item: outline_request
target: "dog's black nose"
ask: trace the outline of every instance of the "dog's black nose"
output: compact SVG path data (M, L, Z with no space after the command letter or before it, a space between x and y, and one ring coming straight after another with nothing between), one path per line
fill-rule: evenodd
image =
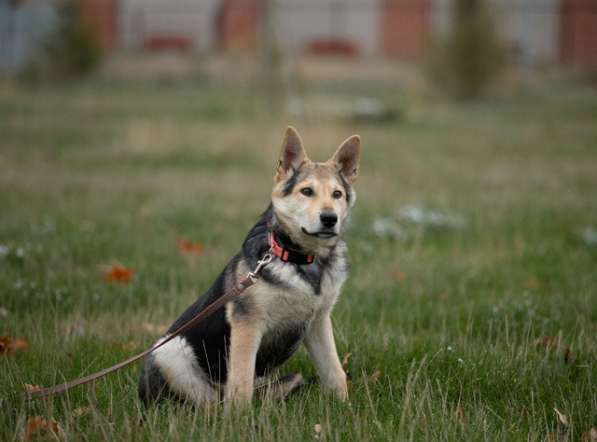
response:
M337 222L338 219L336 214L334 213L323 213L320 215L320 219L323 226L327 228L331 228L335 226Z

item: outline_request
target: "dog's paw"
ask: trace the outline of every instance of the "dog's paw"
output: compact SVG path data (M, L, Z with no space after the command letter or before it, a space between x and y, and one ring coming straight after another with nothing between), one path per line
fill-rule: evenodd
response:
M348 399L348 389L346 383L346 382L343 383L345 384L338 388L334 389L333 394L339 399L343 401L347 401Z
M334 376L322 383L323 389L328 391L334 394L338 398L343 401L347 400L348 398L347 378L345 372L341 371Z
M237 388L231 388L226 390L224 401L228 409L229 408L242 408L246 407L250 405L252 401L252 390L243 389Z

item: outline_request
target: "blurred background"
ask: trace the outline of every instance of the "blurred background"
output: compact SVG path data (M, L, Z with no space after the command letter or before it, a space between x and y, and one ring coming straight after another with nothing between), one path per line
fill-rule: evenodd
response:
M356 132L363 138L362 161L349 237L351 274L334 316L338 348L353 376L352 412L330 412L334 438L391 440L398 434L457 440L494 439L577 440L585 431L595 441L597 361L597 24L596 0L0 0L0 334L26 340L30 349L1 360L0 395L13 402L16 413L0 415L1 434L9 441L33 409L18 396L23 383L47 385L104 367L145 348L204 290L238 249L245 234L268 203L282 135L288 123L298 128L312 160L326 160L342 140ZM137 438L133 373L121 372L97 388L101 412L92 420L71 422L68 411L54 416L82 438L101 427L107 439ZM289 417L303 424L274 433L295 441L309 436L322 415L315 386L300 400L289 403ZM189 438L196 425L157 424L145 432L148 439ZM217 420L204 423L221 435L256 434L258 425L221 427ZM283 368L312 374L312 366L302 351ZM571 420L565 426L555 407ZM174 409L171 419L186 422ZM115 427L101 415L115 416Z
M42 77L57 73L50 68L86 72L93 71L103 60L106 70L120 72L137 67L149 75L154 68L159 73L169 70L181 74L203 70L206 75L213 58L259 58L267 75L285 67L295 74L297 69L292 63L304 58L340 58L353 61L375 60L377 64L387 65L397 61L413 63L430 62L435 75L446 77L453 74L440 71L453 69L458 74L486 77L508 64L529 69L541 69L557 66L595 66L597 62L597 4L592 0L218 0L174 0L166 2L157 0L0 0L0 73ZM137 64L159 58L166 66ZM475 78L473 82L485 84L485 78ZM169 53L169 64L162 59Z
M261 165L268 171L277 154L280 132L290 123L307 135L307 145L324 156L348 134L359 131L365 135L365 162L373 168L395 167L397 196L408 195L431 175L439 186L428 198L451 204L462 195L439 196L460 179L463 158L483 175L472 181L488 180L492 170L478 167L485 163L492 169L504 161L500 184L512 185L521 159L529 160L532 153L553 168L558 164L550 149L589 167L578 153L593 141L597 76L597 1L589 0L169 0L0 0L0 82L2 145L9 177L17 169L32 171L18 174L19 179L44 176L34 172L41 165L77 170L71 163L82 162L99 174L103 164L143 168L149 163L158 171L183 172L185 167L200 166L208 173ZM563 177L562 170L552 173L534 163L543 178ZM425 161L419 169L403 168L405 164ZM384 201L384 191L370 201ZM363 189L378 191L368 182Z
M552 64L595 64L597 56L595 44L597 30L595 2L590 0L376 0L173 0L168 2L153 0L76 0L70 1L2 0L0 7L2 40L0 64L3 71L18 70L39 54L39 44L67 20L78 21L96 45L109 55L122 51L152 53L179 51L202 56L234 52L252 54L267 48L294 56L307 54L323 56L374 57L417 61L423 57L431 37L445 36L453 28L471 20L470 15L479 17L481 8L496 22L500 39L516 64L533 67Z
M167 255L178 238L185 237L205 245L226 244L234 251L247 228L266 205L283 129L290 123L300 130L313 160L325 160L350 133L361 133L364 147L354 228L359 257L368 256L371 237L383 242L393 264L411 249L415 265L422 240L451 254L477 236L498 243L475 245L479 253L493 257L510 237L509 224L538 237L553 229L562 238L572 236L593 252L596 234L597 138L597 0L0 0L0 204L4 207L0 233L5 255L12 255L46 224L55 227L47 241L64 240L30 271L45 274L51 256L67 256L65 278L76 268L83 280L96 263L127 260L138 267L159 265L148 249ZM76 245L82 231L91 235L87 250ZM206 277L223 263L209 260ZM102 243L100 231L114 238L110 246ZM83 255L88 267L79 267Z

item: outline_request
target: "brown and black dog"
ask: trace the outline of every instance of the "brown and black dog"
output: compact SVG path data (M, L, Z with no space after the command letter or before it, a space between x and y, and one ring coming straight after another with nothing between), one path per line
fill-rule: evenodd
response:
M330 315L347 275L346 244L342 238L356 195L352 186L358 175L361 139L355 134L344 141L329 160L323 163L313 162L307 157L300 137L294 128L289 127L285 133L270 204L257 223L248 233L239 253L234 256L209 290L190 306L170 328L170 333L231 288L250 271L268 250L274 249L276 257L262 270L260 279L238 298L190 330L173 339L145 359L139 384L139 394L144 401L149 402L166 395L200 404L219 401L221 397L234 403L245 404L252 400L256 379L266 376L290 357L303 341L314 362L322 388L335 392L342 400L347 398L346 377L337 354Z

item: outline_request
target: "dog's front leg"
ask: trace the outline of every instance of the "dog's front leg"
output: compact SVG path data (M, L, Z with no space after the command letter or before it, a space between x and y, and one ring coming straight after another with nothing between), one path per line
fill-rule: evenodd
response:
M323 312L315 317L309 328L305 337L305 344L310 355L314 362L322 386L327 389L331 390L335 393L343 400L347 399L348 395L346 379L346 375L339 360L334 339L330 312Z
M245 405L251 403L254 387L255 367L256 357L260 344L263 333L260 324L255 321L250 321L246 319L231 322L230 341L228 367L228 377L225 390L225 396L227 401L235 405Z

